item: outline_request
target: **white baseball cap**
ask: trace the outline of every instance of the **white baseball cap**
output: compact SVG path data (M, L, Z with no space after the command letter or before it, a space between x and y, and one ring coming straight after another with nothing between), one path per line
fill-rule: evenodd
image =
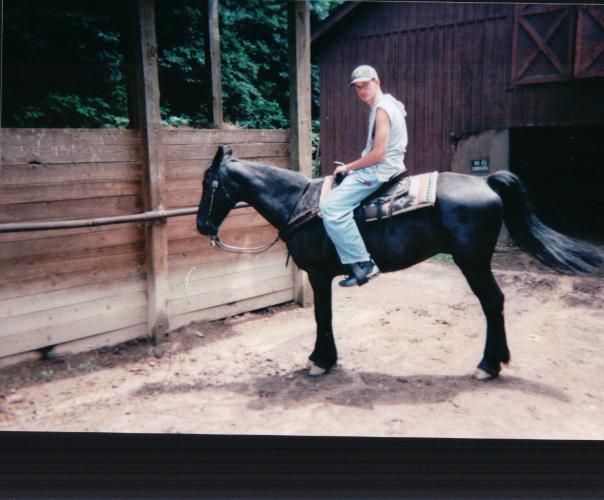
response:
M378 80L378 75L375 69L368 65L361 65L354 69L351 75L351 81L349 87L354 85L355 83L369 81L373 79Z

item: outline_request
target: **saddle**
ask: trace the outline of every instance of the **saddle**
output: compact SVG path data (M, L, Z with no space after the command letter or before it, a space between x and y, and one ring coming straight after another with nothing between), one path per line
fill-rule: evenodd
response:
M435 205L438 171L408 177L405 171L395 175L375 192L369 196L355 209L354 216L358 226L366 222L383 221L390 222L393 217L402 213ZM321 216L319 205L332 189L337 189L337 184L334 175L323 178L311 180L300 197L287 225L281 235L282 239L286 238L297 228L315 218Z

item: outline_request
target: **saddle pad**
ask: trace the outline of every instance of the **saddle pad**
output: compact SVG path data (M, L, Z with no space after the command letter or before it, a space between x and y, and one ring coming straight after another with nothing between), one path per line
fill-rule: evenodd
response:
M369 221L378 219L378 213L384 218L393 215L434 205L436 194L437 171L431 173L408 177L393 181L391 185L385 184L375 193L362 202L355 213L361 210L365 213L358 216ZM321 202L334 187L334 176L328 176L309 181L294 210L286 227L281 232L281 237L285 240L299 227L316 218L321 216L319 207ZM392 212L388 211L392 208Z
M431 172L403 178L397 182L385 192L381 192L378 197L370 197L361 204L364 210L365 216L365 220L368 222L435 205L438 171Z

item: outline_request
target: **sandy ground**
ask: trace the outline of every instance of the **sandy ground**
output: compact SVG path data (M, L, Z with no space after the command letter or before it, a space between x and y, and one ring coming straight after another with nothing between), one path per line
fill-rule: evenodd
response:
M192 324L174 332L169 342L156 347L144 340L94 352L26 363L0 370L0 430L136 432L169 433L372 436L582 439L604 439L604 279L600 276L579 278L554 274L512 250L496 253L495 275L506 296L506 323L512 362L497 380L481 383L470 376L483 350L485 322L479 305L454 263L434 259L404 271L385 275L363 287L343 290L334 283L334 328L340 357L338 366L327 376L311 379L303 368L314 343L314 311L287 304L214 322Z

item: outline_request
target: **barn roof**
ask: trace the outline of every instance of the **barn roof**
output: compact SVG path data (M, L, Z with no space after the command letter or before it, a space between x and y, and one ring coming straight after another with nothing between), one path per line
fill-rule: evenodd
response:
M311 43L316 44L318 40L323 38L328 32L332 31L333 27L339 23L343 19L347 16L364 1L347 1L335 9L332 14L315 27L311 36Z

